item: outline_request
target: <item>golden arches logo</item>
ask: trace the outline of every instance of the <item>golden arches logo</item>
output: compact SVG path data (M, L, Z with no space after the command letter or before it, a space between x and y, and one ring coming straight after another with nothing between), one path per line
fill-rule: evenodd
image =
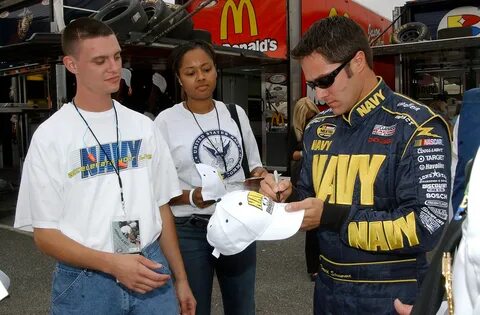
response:
M233 0L227 0L223 8L221 17L220 38L221 40L227 39L227 27L228 15L229 9L232 13L235 34L239 34L243 32L243 11L245 5L248 13L250 29L250 35L254 36L258 35L258 31L256 17L253 5L252 6L251 0L240 0L237 6Z
M273 113L271 119L271 125L274 126L283 126L285 123L284 117L281 113L275 112L277 113Z

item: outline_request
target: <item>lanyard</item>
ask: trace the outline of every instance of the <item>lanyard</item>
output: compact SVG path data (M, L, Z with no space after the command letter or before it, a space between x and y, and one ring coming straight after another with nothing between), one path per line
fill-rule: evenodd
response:
M120 197L121 201L122 209L126 217L125 200L124 202L123 187L122 182L119 170L120 170L119 165L120 154L119 153L119 138L118 117L117 112L114 104L112 100L112 106L115 114L116 140L116 144L117 144L116 148L117 158L116 163L113 162L113 157L108 155L93 131L84 117L81 113L76 105L74 100L72 98L72 103L80 116L98 144L100 148L103 152L114 169L117 176L120 189Z
M199 123L195 115L191 109L189 107L186 101L185 100L185 105L192 115L197 125L201 131L203 135L209 142L212 146L213 148L221 158L224 165L225 173L227 172L227 164L225 158L225 153L223 147L223 142L220 125L219 118L218 110L217 109L215 103L213 103L216 114L217 121L218 127L218 132L220 139L220 140L222 147L222 152L215 146L203 129Z

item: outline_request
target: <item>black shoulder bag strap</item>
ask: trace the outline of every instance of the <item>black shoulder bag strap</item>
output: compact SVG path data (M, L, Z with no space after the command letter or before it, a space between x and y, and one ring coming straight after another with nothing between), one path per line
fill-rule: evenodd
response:
M249 178L250 176L249 166L243 138L243 133L236 107L236 104L232 103L226 104L232 118L236 123L240 131L241 137L242 147L243 153L242 162L242 166L245 176L245 178Z

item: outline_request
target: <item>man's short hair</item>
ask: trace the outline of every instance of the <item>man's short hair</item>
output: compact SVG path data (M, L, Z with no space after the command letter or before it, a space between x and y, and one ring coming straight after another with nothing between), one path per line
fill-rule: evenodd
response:
M102 22L98 20L88 17L82 17L73 21L63 30L62 35L62 48L64 55L75 55L77 47L77 43L82 40L99 37L104 37L109 36L114 34L113 30L108 26Z
M295 59L302 59L310 55L315 52L320 54L331 63L342 63L349 60L359 51L363 51L365 55L368 66L373 70L373 54L366 35L362 28L355 22L352 19L341 16L335 16L322 19L313 24L302 37L300 41L292 51L291 56Z

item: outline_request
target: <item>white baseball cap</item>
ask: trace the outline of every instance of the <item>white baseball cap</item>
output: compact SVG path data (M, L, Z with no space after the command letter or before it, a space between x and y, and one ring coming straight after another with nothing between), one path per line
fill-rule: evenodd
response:
M217 169L207 164L197 163L195 165L197 170L201 177L202 183L202 189L201 193L203 200L218 200L226 194L226 187L222 177L221 172Z
M159 88L162 93L165 93L167 86L167 82L165 78L160 74L157 72L155 72L152 76L152 83Z
M269 198L257 192L251 191L233 191L222 197L221 201L217 203L215 212L210 219L207 229L207 240L210 245L214 247L213 255L218 258L220 254L228 256L240 253L256 240L277 240L289 238L296 233L299 229L303 220L304 210L289 212L285 211L286 203L278 203L274 202Z
M121 78L125 80L126 85L129 87L131 87L131 79L132 75L131 70L126 68L122 68L121 71Z

